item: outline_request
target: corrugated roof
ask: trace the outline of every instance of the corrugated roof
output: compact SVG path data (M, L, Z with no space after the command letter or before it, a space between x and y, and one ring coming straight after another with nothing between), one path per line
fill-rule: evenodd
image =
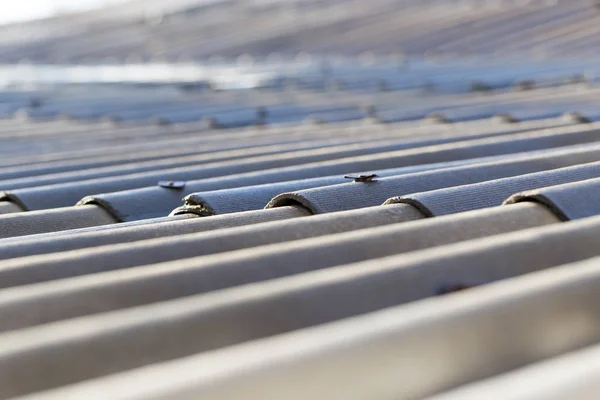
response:
M254 370L255 359L244 354L247 347L273 346L306 334L333 357L345 357L345 350L330 346L322 332L366 319L392 318L419 306L415 300L445 304L448 300L436 296L470 288L474 296L486 296L495 282L526 274L535 280L536 271L597 256L597 209L594 202L598 178L597 123L581 124L550 119L504 125L478 120L440 126L403 123L383 126L352 124L327 129L286 127L199 133L197 138L169 144L164 132L157 137L164 148L137 153L126 152L76 159L74 149L26 166L18 152L6 160L4 186L23 181L23 189L7 190L2 204L0 252L0 314L2 321L0 368L8 380L2 384L4 398L58 388L57 396L84 395L101 387L102 394L122 390L145 393L140 385L120 387L120 376L150 381L153 374L142 368L155 364L154 373L216 357L226 373L214 390L236 397L240 377L224 357L241 366L265 388L255 394L263 399L277 397L275 366L282 362L294 369L304 367L278 351L261 358L270 368ZM400 399L412 393L433 394L487 377L465 375L452 385L435 386L439 379L424 370L416 388L397 392ZM312 393L295 385L306 378L300 370L286 379L286 388L306 395L325 396L325 388ZM5 142L38 143L38 136L11 135L8 120ZM170 166L190 157L190 166L180 171L198 180L181 180ZM206 393L201 368L191 381L194 396ZM320 357L307 348L301 351L310 368L318 368ZM100 181L125 191L93 194ZM177 381L168 381L165 398L179 397ZM65 177L65 184L35 186L36 182ZM132 175L128 168L150 167L152 172ZM489 376L509 371L500 364ZM517 366L562 354L558 351ZM74 205L72 190L85 199ZM87 172L107 176L89 181ZM264 137L264 144L253 145L252 139ZM45 365L53 365L53 374L45 373ZM38 122L26 122L34 133ZM37 203L38 211L24 211ZM67 132L55 137L70 140ZM377 351L364 356L378 358ZM375 311L398 306L380 314Z
M508 51L517 58L542 46L550 53L580 42L569 55L595 47L596 17L585 2L453 2L449 9L447 0L350 2L316 1L195 4L195 0L179 1L160 11L160 3L146 0L127 5L119 17L112 8L72 16L73 23L45 42L2 39L0 61L28 57L39 64L6 65L0 107L0 398L45 399L356 399L595 398L600 318L597 308L600 219L600 132L595 59L526 60L466 59L464 54ZM234 56L243 48L257 56L209 63L101 63L104 55L123 57L142 39L165 41L159 55L168 57ZM384 51L391 36L407 55L406 64L370 52L354 57L377 41ZM91 56L94 65L47 65L52 56L77 61ZM303 52L292 62L285 54L257 57L280 47ZM465 59L428 60L440 52L455 52ZM32 26L48 30L65 19L59 16ZM302 23L288 24L291 11L304 13ZM210 31L201 50L195 39ZM231 30L243 20L247 31ZM145 3L154 11L139 15ZM330 56L335 48L347 58ZM425 60L414 56L427 48Z
M171 59L217 56L235 58L242 54L266 57L273 62L300 52L319 54L336 52L344 54L363 54L363 62L368 63L373 57L367 52L375 50L395 54L395 62L402 62L402 55L425 54L432 58L456 54L460 55L510 53L514 56L534 51L538 57L555 54L580 55L597 49L597 13L592 1L585 0L549 0L511 1L468 0L464 1L434 0L372 0L368 5L359 0L347 1L332 0L324 1L305 0L287 1L218 1L210 7L200 0L163 2L146 0L103 10L54 18L42 24L29 24L30 37L21 38L16 27L4 27L3 35L14 40L2 44L3 59L12 61L27 58L37 61L79 61L107 58L135 61L151 57ZM241 60L249 64L253 58L246 56Z

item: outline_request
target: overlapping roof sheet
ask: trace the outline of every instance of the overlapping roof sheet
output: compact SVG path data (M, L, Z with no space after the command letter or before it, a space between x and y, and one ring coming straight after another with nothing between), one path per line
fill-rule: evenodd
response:
M41 399L421 399L595 399L598 381L600 224L600 128L595 63L564 61L551 65L535 61L502 64L487 60L475 64L421 61L408 67L348 59L350 63L321 72L300 63L255 88L228 90L199 84L192 88L178 81L154 83L116 82L77 84L26 77L0 91L0 322L0 398ZM413 36L446 48L477 45L477 37L462 35L450 25L476 16L487 29L481 40L509 30L538 33L519 43L497 36L494 44L524 48L547 40L559 48L575 38L592 41L595 17L583 15L592 8L578 1L544 4L534 1L502 6L494 15L477 1L437 14L430 12L446 2L402 2L415 13L408 19L382 12L398 5L391 0L356 19L355 8L332 15L363 27L314 46L366 46L385 35L417 29ZM76 59L81 49L123 51L138 38L95 48L86 41L106 39L93 30L80 38L60 36ZM196 19L187 1L174 2L161 21L142 24L163 35L175 17ZM110 9L77 16L98 25L116 23ZM257 38L232 36L220 43L225 50L248 44ZM198 9L219 16L236 2L215 2ZM333 2L297 2L308 11L341 6ZM373 30L374 22L403 20L389 32ZM131 30L123 20L145 2L129 4L116 26ZM260 6L273 12L288 12L285 3L269 2ZM21 43L10 51L39 54ZM355 42L362 28L374 36ZM185 48L175 31L170 38Z

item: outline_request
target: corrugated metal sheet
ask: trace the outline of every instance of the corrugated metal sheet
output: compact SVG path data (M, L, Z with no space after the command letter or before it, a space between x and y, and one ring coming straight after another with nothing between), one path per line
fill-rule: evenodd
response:
M268 398L286 397L297 399L313 396L357 399L373 396L380 398L420 398L590 345L598 341L597 280L597 260L575 272L571 265L547 271L446 298L434 298L410 305L398 307L331 324L188 357L60 389L36 398L69 398L102 392L118 398L191 398L198 396L213 398L239 398L245 396Z
M32 37L17 37L15 27L0 27L0 63L28 57L32 62L0 66L0 240L0 398L41 399L390 399L596 399L600 316L597 305L600 255L600 104L595 77L600 64L585 52L597 47L598 15L585 1L505 2L430 0L216 2L138 0L123 6L74 15L69 25L62 16L24 25Z
M597 16L592 2L584 0L555 1L539 0L522 1L486 0L457 1L443 0L376 0L366 4L360 0L344 1L212 1L163 2L147 0L101 12L83 14L77 18L70 16L57 17L37 26L30 23L31 37L45 36L43 42L20 37L18 28L5 27L2 33L7 38L19 38L2 45L5 60L28 58L35 61L81 61L106 58L135 62L152 56L162 59L205 57L216 55L233 58L245 53L262 57L270 55L269 61L276 63L287 56L302 52L319 54L336 52L355 54L376 50L397 55L393 61L401 62L403 54L427 54L431 58L452 54L462 55L507 53L520 54L537 50L540 56L561 52L568 55L584 54L597 46ZM251 64L252 58L246 57L241 61ZM364 63L371 59L365 53Z

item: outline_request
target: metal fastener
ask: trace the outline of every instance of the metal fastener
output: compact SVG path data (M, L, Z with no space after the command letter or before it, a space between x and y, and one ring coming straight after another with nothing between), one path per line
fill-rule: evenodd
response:
M377 182L374 178L378 177L375 173L371 175L349 176L345 176L344 178L347 179L353 179L355 183L356 182L368 183Z
M186 186L186 182L180 181L161 181L157 184L161 187L171 189L182 189Z

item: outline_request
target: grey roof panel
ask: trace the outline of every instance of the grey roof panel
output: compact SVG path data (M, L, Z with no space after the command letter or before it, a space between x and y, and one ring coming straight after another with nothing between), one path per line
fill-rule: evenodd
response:
M467 185L453 187L406 195L388 200L385 204L402 203L409 204L417 208L427 216L438 216L462 212L477 209L501 205L505 199L516 193L527 190L587 180L600 177L600 162L593 163L583 164L540 172L520 175L512 177ZM591 211L589 215L595 215ZM576 197L572 200L577 201ZM573 204L574 208L578 206Z
M186 129L183 136L173 138L173 133L167 130L158 138L145 140L141 143L119 143L119 146L101 146L89 147L89 130L82 130L85 136L81 146L75 146L61 152L50 152L46 151L42 154L35 152L26 156L20 153L16 155L8 154L0 162L4 167L0 170L4 178L14 177L14 174L20 174L19 169L10 168L10 166L22 166L24 172L30 171L34 172L45 165L49 168L59 168L64 163L66 167L93 161L101 165L120 159L129 159L143 156L150 157L157 154L179 153L188 148L203 147L195 152L207 153L220 150L234 150L276 144L299 143L305 140L314 140L323 139L325 133L327 138L339 138L350 142L355 141L361 141L361 136L355 132L336 128L325 132L317 131L303 131L296 128L282 128L275 129L267 128L257 129L234 130L230 133L219 131L204 132L193 126ZM398 129L402 134L413 133L436 135L436 129L409 128L400 124L393 124L389 129ZM530 130L558 126L555 120L533 124L526 124L518 127ZM72 141L72 133L65 136ZM128 135L137 135L137 131L128 133ZM286 134L281 136L280 130L284 130ZM152 129L150 126L143 129Z
M346 176L336 176L288 181L258 185L236 187L231 189L225 189L193 193L185 197L185 205L173 211L173 215L180 215L188 212L212 215L261 209L279 194L293 190L297 191L308 188L328 186L344 183L351 182L353 176L369 175L376 174L377 178L416 173L426 171L449 168L457 166L479 164L496 160L506 160L516 157L536 157L545 151L538 151L527 154L519 153L515 155L509 155L475 158L464 160L428 164L373 171L363 172ZM563 148L562 152L577 151L577 145L570 149ZM189 186L197 187L192 181ZM155 201L157 198L149 199L148 202ZM113 201L111 205L113 209L116 205ZM102 196L103 200L106 200L106 196ZM81 204L87 203L84 200ZM591 150L588 145L587 150ZM138 197L142 193L137 193Z
M600 157L599 66L590 50L600 45L590 0L497 2L440 0L372 0L224 1L198 6L198 0L172 0L167 14L161 0L134 0L134 4L0 28L0 59L5 61L0 78L0 191L0 242L0 397L25 394L58 399L104 397L126 400L173 398L245 398L412 399L436 395L525 367L600 341L597 304L598 265L557 265L599 256L600 215L595 205ZM394 200L413 195L429 203L436 213ZM557 370L564 383L578 374ZM535 193L504 201L535 187ZM146 5L159 14L141 15ZM291 14L303 16L289 25Z
M285 185L308 179L316 181L320 179L331 179L332 173L338 171L338 176L332 179L342 179L347 170L354 167L348 165L348 160L344 160L339 166L337 162L325 164L319 163L290 168L274 169L202 180L186 182L185 187L178 191L168 190L157 186L84 197L78 204L96 204L102 206L121 221L132 221L147 218L155 218L170 212L175 207L179 206L183 196L199 193L207 194L207 197L214 194L227 196L225 200L229 202L229 196L237 196L252 186L260 194L246 205L242 205L243 209L254 207L262 208L270 198L271 193L270 189L263 191L259 187L265 187L278 184ZM489 161L496 157L461 160L443 163L428 164L363 172L367 174L374 173L384 176L405 174ZM214 207L222 207L232 211L225 203ZM365 159L365 167L370 166ZM237 198L238 205L241 198ZM388 163L392 165L393 159ZM203 215L204 210L200 210Z
M0 202L0 215L6 214L13 213L23 212L24 210L15 203L14 203L10 201L2 201L4 202Z
M87 181L97 178L99 182L104 178L122 181L130 177L132 188L148 185L161 177L178 176L192 176L199 179L265 169L297 165L312 162L398 150L408 148L412 146L401 139L372 140L369 144L362 143L340 144L333 143L332 147L322 142L304 142L300 144L273 146L269 149L259 149L258 155L249 150L247 155L244 151L226 152L221 161L218 153L169 158L162 160L142 162L130 165L126 164L112 167L98 168L86 171L77 171L47 176L41 176L28 179L24 178L0 183L7 190L55 184L66 183L77 185L78 181ZM188 170L181 168L187 166Z
M124 315L101 315L93 322L94 317L80 321L74 320L57 325L41 326L28 331L24 330L17 331L18 336L8 333L0 336L0 345L4 339L9 346L0 346L0 356L4 350L7 354L0 358L0 369L5 368L11 370L10 386L16 389L23 384L38 390L120 371L216 348L236 343L231 340L233 336L224 334L232 327L221 330L216 323L197 325L205 327L206 341L199 340L195 320L185 318L185 307L178 308L179 313L172 309L165 311L155 306L149 313L139 310L125 311ZM20 366L25 364L46 365L48 358L47 354L52 354L53 349L61 349L61 359L56 361L55 367L57 372L45 379L41 378L33 382L22 382L21 374L27 369ZM263 265L268 265L270 269L289 268L265 257ZM384 287L396 286L398 282L387 281L378 291L373 291L374 296L381 295ZM545 214L540 215L542 221L557 221L555 217L544 209ZM88 363L101 349L104 357ZM265 314L282 317L279 310L273 310ZM199 313L206 314L208 304L204 303ZM452 230L454 240L459 240L455 225ZM597 234L598 229L588 229L586 235ZM206 278L197 280L189 276L188 281L206 282ZM307 263L315 262L315 258L301 260ZM183 289L181 285L172 284L173 288ZM345 246L350 254L359 250L350 251L351 246ZM170 340L177 331L177 341ZM282 307L282 311L287 315L288 307ZM231 321L239 320L239 316L227 319ZM372 248L377 244L372 240L369 244ZM300 313L295 319L301 322ZM294 258L288 257L288 262L293 262ZM265 315L264 310L255 315ZM232 258L236 258L233 253L228 253ZM266 327L275 326L265 323ZM600 226L597 220L595 226ZM141 354L141 358L134 355ZM356 236L361 236L359 231ZM244 324L246 328L251 326Z
M13 258L52 253L110 245L123 244L137 241L183 235L262 223L301 217L310 215L306 210L296 207L284 207L276 209L253 212L234 213L208 218L199 218L192 214L188 214L156 220L137 221L133 223L125 223L107 226L98 226L91 228L62 231L41 235L32 235L14 240L0 240L0 259L4 260Z
M457 389L442 393L431 398L431 400L476 400L485 398L491 400L559 400L568 399L591 400L595 399L600 388L597 377L600 372L600 346L596 344L536 363L502 374L457 388ZM597 264L597 260L582 263L581 265L593 263Z
M164 399L176 397L217 399L249 396L265 399L289 398L298 399L321 397L356 399L379 397L408 399L425 397L594 344L600 339L598 303L598 260L561 267L477 289L459 295L432 299L406 306L401 306L317 327L249 342L217 351L194 354L175 360L169 357L159 364L68 386L32 398L45 399L74 399L102 392L118 398L141 398ZM79 372L73 363L63 362L58 374L50 376L42 372L40 364L32 364L44 378L43 382L29 379L32 371L15 361L14 377L4 388L6 395L20 394L60 385L95 373L92 362L82 362L82 366L91 370ZM49 348L67 338L66 324L6 335L1 340L22 351L32 347L45 333L43 345ZM556 332L556 326L577 327L577 334ZM144 313L123 313L132 321ZM109 332L108 317L98 329ZM169 349L174 352L180 343L170 340ZM91 332L91 326L81 325L79 333ZM87 360L86 355L74 353L73 359ZM43 351L34 352L41 359L47 357ZM137 350L141 340L127 348ZM87 347L85 342L76 344L82 351ZM344 374L339 373L340 365L344 365ZM349 380L348 375L362 378Z
M257 171L259 179L254 179L254 184L332 175L337 172L343 174L358 171L383 169L435 162L452 161L476 157L501 155L533 150L594 142L597 138L597 127L593 125L585 128L566 127L547 131L513 134L491 138L470 140L435 146L384 152L385 148L376 146L364 149L359 145L340 150L337 156L363 154L362 156L340 158L336 160L324 161L334 155L332 149L300 152L296 155L259 157L241 162L224 163L192 168L177 168L151 172L96 179L10 191L10 194L18 198L30 210L62 207L72 205L82 198L89 194L133 189L154 185L157 180L172 180L185 181L211 178L249 171ZM273 177L268 179L264 170L269 168L278 170L270 171ZM121 214L119 219L136 218L131 214ZM137 219L156 217L161 215L145 215ZM170 204L167 213L178 205ZM214 190L225 187L220 183Z
M335 185L352 181L352 176L334 176L290 181L232 188L190 194L184 198L185 205L174 211L175 215L190 212L199 212L203 215L216 215L228 213L262 209L274 197L281 193L294 190ZM440 169L466 164L474 164L487 161L494 158L484 158L473 159L441 163L437 163L389 169L372 172L378 177L382 177L416 173L424 171ZM352 175L370 175L371 171Z
M28 175L31 171L24 171L17 167L18 175L11 179L3 178L0 182L0 186L6 190L72 182L97 178L110 177L115 177L122 175L186 166L195 166L212 163L235 160L243 161L252 157L282 154L309 149L324 149L338 145L340 143L322 140L317 141L279 145L260 146L238 150L204 152L198 150L199 156L189 149L185 152L181 150L181 154L165 155L161 157L157 156L148 160L141 159L130 162L112 162L104 166L100 163L83 165L79 163L75 165L62 165L58 168L48 168L44 167L38 171L39 175L34 174Z
M15 214L6 222L8 227L3 241L0 241L0 247L8 246L9 248L25 246L26 251L33 250L33 255L43 251L44 246L37 242L38 238L51 244L50 248L61 247L65 242L70 243L72 239L82 247L133 241L178 235L193 232L199 232L224 228L231 226L240 226L283 219L300 217L310 215L306 210L298 207L287 207L271 212L252 212L231 214L229 218L208 219L204 218L197 218L193 215L187 214L150 220L137 221L133 223L123 224L116 224L108 226L101 220L95 220L91 217L82 218L82 211L93 211L93 215L107 216L113 224L117 222L103 209L93 205L70 207ZM46 219L50 222L41 226L28 226L38 218L42 220ZM12 225L25 225L21 232L15 229L11 232ZM0 259L10 258L8 250ZM13 237L27 234L27 238L17 239ZM69 220L79 218L83 219L79 222ZM32 246L25 245L27 241L32 241ZM4 223L0 215L0 226Z
M225 239L214 241L209 240L213 235L192 234L126 244L79 250L42 256L36 256L2 261L0 265L0 287L8 287L95 273L123 269L163 261L177 260L239 248L250 247L272 242L278 243L278 231L267 232L264 236L250 236L243 242L229 242ZM352 230L356 221L357 226L412 220L422 218L421 214L410 206L400 205L393 209L371 210L364 217L340 218L340 224L347 230ZM310 225L301 231L310 238L311 231L315 235L324 228L318 226L312 229ZM195 244L200 238L209 239L207 248ZM294 215L302 215L302 210L293 209ZM296 232L292 229L288 234L293 238ZM338 220L334 216L333 221ZM293 211L289 210L286 215Z
M157 225L166 222L175 222L195 218L198 216L191 214L183 214L181 215L164 217L131 222L127 223L121 223L106 225L98 225L82 228L71 229L67 230L28 235L27 237L11 238L7 238L1 239L3 244L22 242L32 240L53 238L82 233L106 231L113 231L122 228L127 228L148 225Z
M362 228L357 234L322 238L325 244L337 248L347 248L350 253L365 253L379 241L384 245L391 240L396 242L395 253L399 253L481 237L560 222L553 214L539 205L525 204L463 214L432 221L394 225L378 230L363 230L370 225L393 224L401 215L402 208L376 207L362 216L356 211L331 214L297 220L257 225L239 230L228 229L194 237L197 245L211 248L208 252L246 248L260 244L277 243ZM396 296L377 291L379 280L362 280L361 274L353 274L350 268L347 277L340 279L320 279L328 274L301 274L289 281L283 280L281 286L267 283L264 289L233 291L213 311L206 305L211 303L210 298L189 299L191 303L202 304L203 316L196 318L196 323L204 325L201 318L211 318L210 324L226 332L231 321L245 320L244 326L254 326L250 333L241 329L236 336L231 332L219 342L220 346L289 330L378 309L395 304ZM151 272L146 278L129 274L106 274L63 280L13 289L0 292L0 316L5 322L0 330L8 330L122 308L137 306L201 293L211 288L202 284L181 286L176 270L171 274L165 272L160 280L153 279ZM298 259L320 266L323 262L322 258L296 252ZM351 295L359 286L368 292L372 286L373 296L367 302L363 296ZM278 307L286 308L288 315L304 315L304 317L280 320ZM329 304L322 312L316 311L315 304ZM364 238L365 246L355 243L358 236ZM330 255L327 264L333 264L336 256ZM321 247L315 246L315 252L321 252ZM351 283L354 278L361 284ZM223 298L218 292L214 297ZM462 234L456 234L459 226ZM372 250L368 257L376 255ZM344 298L342 303L334 299ZM272 311L265 312L265 306Z
M592 179L588 180L532 190L515 194L504 202L509 204L526 201L532 201L541 203L552 209L559 218L566 221L590 217L600 214L600 208L598 200L600 197L600 179Z
M364 183L349 183L282 194L273 198L267 207L273 207L292 204L301 205L315 214L372 206L381 204L393 197L411 193L423 192L438 189L513 176L558 168L589 162L597 161L600 153L594 144L585 148L579 148L563 150L556 153L551 152L525 156L515 155L515 159L502 159L477 165L470 165L431 171L416 174L378 179L374 182Z
M191 212L196 212L192 210L200 210L208 215L217 215L229 213L262 209L272 198L280 193L286 192L292 190L300 190L310 188L328 186L348 182L342 175L323 178L317 178L259 185L190 194L184 198L186 204L173 212L177 214Z
M8 238L49 232L116 223L115 219L103 209L96 206L91 205L89 206L60 208L56 209L31 212L20 212L0 215L0 238Z
M248 145L240 149L226 149L233 146L220 137L219 142L225 149L221 150L212 143L206 135L199 135L194 141L187 139L184 146L172 148L178 143L163 143L165 149L149 151L145 154L139 152L139 148L132 147L135 152L122 153L123 149L106 149L102 156L75 161L47 163L26 167L0 168L0 186L6 189L13 189L110 176L122 175L139 172L156 170L203 163L241 159L256 156L289 152L305 149L317 149L368 142L369 145L375 145L379 142L390 142L391 138L402 139L402 147L408 148L441 143L449 143L473 137L488 137L512 133L506 129L488 130L472 130L461 135L450 134L442 132L426 134L421 128L412 130L421 135L413 137L407 136L406 130L400 130L393 127L384 130L372 131L366 129L362 136L329 132L326 137L306 138L302 141L290 139L289 135L270 138L270 142L259 145L255 142L261 137L254 138L254 146ZM511 131L517 133L535 129L522 127ZM235 141L237 147L242 146L243 136Z

